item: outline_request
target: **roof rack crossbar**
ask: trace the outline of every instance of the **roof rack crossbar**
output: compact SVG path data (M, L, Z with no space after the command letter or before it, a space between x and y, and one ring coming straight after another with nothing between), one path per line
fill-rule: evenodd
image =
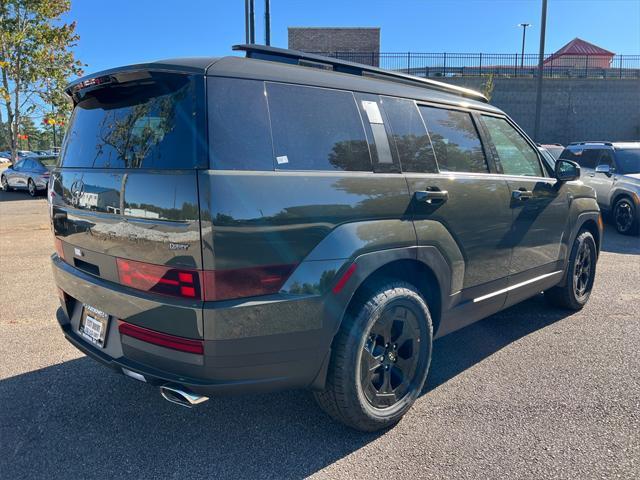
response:
M233 51L245 51L247 58L253 58L297 65L315 66L326 65L328 70L343 73L361 76L366 76L433 89L488 103L488 99L484 95L477 91L403 73L386 70L380 68L325 56L298 51L267 46L250 44L233 45Z

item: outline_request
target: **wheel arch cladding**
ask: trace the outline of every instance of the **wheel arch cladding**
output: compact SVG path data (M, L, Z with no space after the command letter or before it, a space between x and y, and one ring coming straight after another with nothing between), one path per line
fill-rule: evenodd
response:
M364 302L372 294L376 287L386 282L395 280L404 281L414 286L427 303L432 318L434 333L437 332L440 322L442 307L442 290L435 272L426 264L416 259L407 258L394 260L381 266L372 272L359 284L351 298L345 314Z

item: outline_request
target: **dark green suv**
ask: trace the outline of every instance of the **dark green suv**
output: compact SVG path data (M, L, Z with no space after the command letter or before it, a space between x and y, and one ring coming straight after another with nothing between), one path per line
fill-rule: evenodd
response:
M421 392L429 369L433 340L543 291L556 305L580 310L589 299L603 230L593 190L579 182L579 166L563 159L549 172L533 142L506 116L477 92L344 61L268 47L242 46L248 57L177 59L110 70L77 80L67 88L75 107L58 165L51 178L49 195L56 250L51 260L62 306L57 317L68 340L82 351L130 377L158 386L166 399L188 406L204 402L210 394L292 388L311 388L323 409L348 425L368 432L397 423Z

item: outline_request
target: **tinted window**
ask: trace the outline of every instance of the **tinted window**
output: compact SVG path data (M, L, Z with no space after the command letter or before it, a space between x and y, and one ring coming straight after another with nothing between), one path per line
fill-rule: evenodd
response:
M435 153L439 171L475 172L487 173L488 169L479 136L470 114L465 112L432 107L420 106L420 110L428 130Z
M576 150L572 152L573 154L572 158L568 158L575 161L582 167L585 168L595 169L598 164L602 151L601 149L585 149L583 150ZM565 158L564 155L563 153L563 158Z
M277 169L304 170L337 170L370 171L372 167L367 143L361 118L352 93L327 89L267 83L268 99Z
M410 172L437 172L435 158L429 137L415 102L408 100L384 97L383 105L390 124L403 171Z
M22 161L18 161L13 167L14 170L21 170L23 167L24 169L25 162L23 159Z
M267 108L263 82L259 81L219 78L209 78L207 93L208 97L210 158L212 163L212 168L219 169L254 170L273 170L273 153Z
M616 153L617 162L620 170L620 173L625 174L635 174L640 173L640 149L625 149L621 150L617 150Z
M483 116L483 120L497 154L504 174L510 175L533 176L543 176L542 169L536 152L520 134L503 118Z
M62 154L62 167L105 168L153 168L164 169L192 168L196 162L196 105L193 80L183 75L155 74L144 82L98 88L78 103L73 113Z

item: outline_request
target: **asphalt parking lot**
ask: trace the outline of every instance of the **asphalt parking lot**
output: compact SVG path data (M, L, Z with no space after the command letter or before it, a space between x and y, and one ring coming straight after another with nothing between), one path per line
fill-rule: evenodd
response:
M584 310L574 314L548 307L539 296L442 339L435 343L434 360L425 393L398 427L379 434L358 434L330 420L317 408L308 392L287 392L256 396L214 398L198 409L187 410L165 402L156 389L115 374L82 355L63 339L55 319L58 302L48 262L53 245L44 198L30 199L25 193L0 193L0 475L4 478L280 478L315 476L319 478L640 478L640 240L607 230L592 299Z

